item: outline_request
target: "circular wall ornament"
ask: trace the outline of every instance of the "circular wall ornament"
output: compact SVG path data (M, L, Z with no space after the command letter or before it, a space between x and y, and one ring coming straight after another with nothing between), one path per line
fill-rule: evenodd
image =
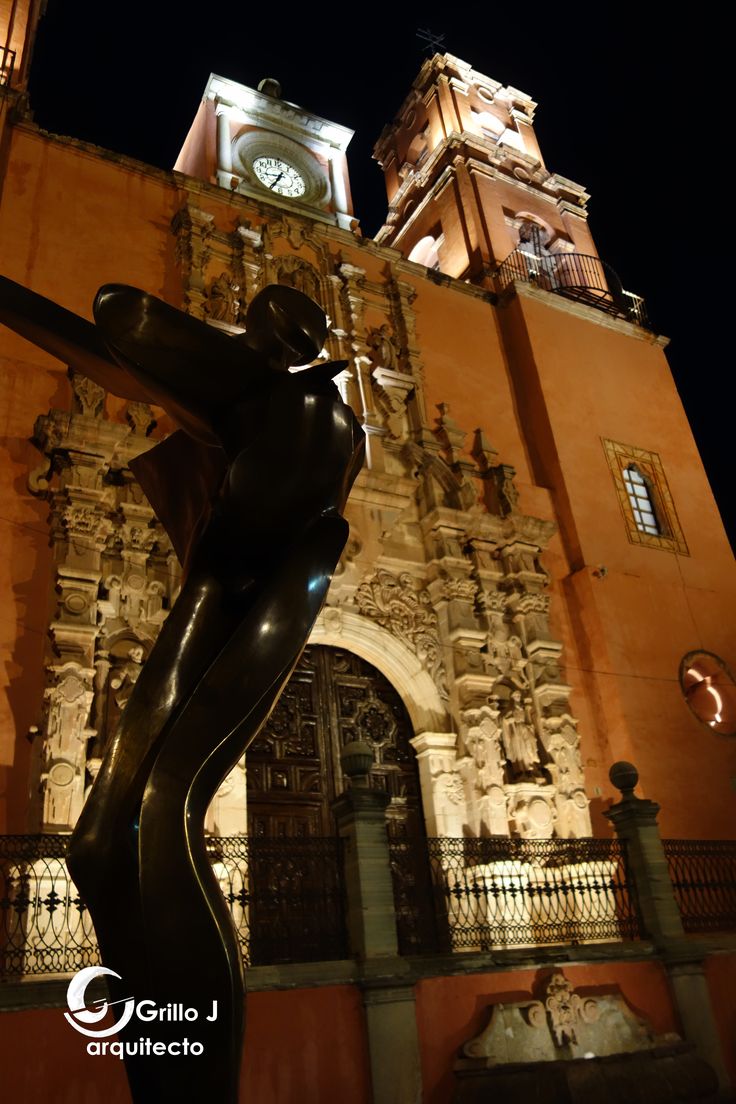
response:
M85 612L89 606L88 598L84 594L78 593L72 593L65 598L64 605L68 612L74 615L79 615Z
M680 663L679 676L680 686L689 708L700 722L719 734L727 736L736 735L736 681L724 661L714 653L702 650L695 650L686 654Z
M491 89L485 86L478 86L477 91L479 98L484 102L488 104L493 104L495 97Z
M49 779L55 786L64 787L68 786L73 782L75 774L74 769L70 764L62 761L53 764L49 771Z
M324 206L329 202L331 195L328 171L306 147L282 135L262 130L250 130L236 138L233 144L233 166L236 172L241 173L246 183L264 192L270 192L272 197L295 199L302 203Z

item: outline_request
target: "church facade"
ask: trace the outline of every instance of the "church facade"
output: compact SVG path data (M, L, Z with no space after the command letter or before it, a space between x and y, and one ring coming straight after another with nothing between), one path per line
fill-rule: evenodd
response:
M259 740L221 787L207 818L213 836L297 840L337 835L333 804L347 786L341 748L359 737L372 748L371 786L385 793L388 836L396 841L467 840L581 841L612 836L606 810L619 797L607 774L616 760L636 763L644 795L660 803L659 826L665 837L711 840L731 837L736 699L727 667L736 657L731 617L736 579L730 549L658 337L648 326L643 299L627 291L599 256L587 223L585 189L546 167L533 130L534 101L447 54L428 59L374 152L386 176L389 214L375 240L364 239L352 208L346 154L351 132L283 99L275 80L250 89L214 74L171 174L37 129L21 111L22 87L3 94L0 229L3 274L87 317L97 287L111 281L139 286L229 334L241 333L246 306L263 285L280 282L311 295L330 316L324 356L348 363L336 382L367 434L367 461L348 504L349 540L304 657ZM121 401L4 328L0 331L6 459L1 475L6 553L0 613L7 682L0 708L0 832L64 836L73 827L113 729L178 590L181 574L173 549L127 465L172 428L159 410ZM438 962L412 978L393 962L383 1007L395 1009L416 1064L401 1098L378 1090L376 1047L391 1031L365 993L381 990L345 964L332 963L321 982L263 978L252 1004L254 1052L289 1014L303 1031L321 1015L342 1018L339 1055L288 1058L275 1101L296 1101L307 1077L331 1100L375 1100L451 1100L456 1049L485 1024L475 1007L482 995L532 990L546 959L527 950L523 964ZM681 995L655 948L620 955L577 947L565 972L577 988L614 985L664 1033L682 1030ZM722 1083L735 1076L733 1023L723 1012L727 979L736 977L736 959L720 947L705 970ZM27 1026L59 1012L7 1012ZM268 1101L266 1072L252 1099ZM119 1072L108 1082L126 1099Z

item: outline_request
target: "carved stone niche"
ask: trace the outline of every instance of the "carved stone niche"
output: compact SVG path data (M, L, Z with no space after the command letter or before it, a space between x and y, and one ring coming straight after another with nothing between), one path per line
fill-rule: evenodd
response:
M466 1042L454 1067L456 1082L453 1104L486 1104L490 1101L544 1100L545 1104L567 1104L571 1101L595 1100L600 1104L619 1104L643 1098L639 1090L646 1083L646 1098L659 1101L713 1100L718 1084L714 1071L675 1033L657 1036L648 1022L632 1010L620 990L595 996L578 993L559 970L545 980L538 999L491 1005L489 1024L482 1033Z

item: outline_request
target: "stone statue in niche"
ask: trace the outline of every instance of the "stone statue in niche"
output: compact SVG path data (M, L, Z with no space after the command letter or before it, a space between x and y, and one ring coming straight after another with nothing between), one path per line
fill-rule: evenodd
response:
M384 323L379 327L374 328L369 331L365 342L371 351L371 361L377 366L394 371L398 370L398 353L395 341L388 325Z
M497 674L497 678L506 680L518 688L524 690L529 687L529 680L526 670L528 663L522 652L522 642L520 637L512 634L505 640L491 637L487 646L487 667Z
M522 700L522 693L518 688L511 692L511 699L502 717L502 736L504 751L515 772L527 775L532 774L539 774L540 761L537 740L532 717L530 697Z
M318 271L309 263L299 258L287 255L276 258L277 278L280 285L290 287L313 299L319 298L320 290L320 283Z
M144 660L145 650L142 645L135 643L127 651L125 661L112 670L110 678L110 686L113 691L114 700L120 712L125 708L140 674Z
M226 273L222 273L212 281L207 295L206 310L207 316L212 320L234 325L238 322L241 303L239 298L240 288L236 282L230 279Z

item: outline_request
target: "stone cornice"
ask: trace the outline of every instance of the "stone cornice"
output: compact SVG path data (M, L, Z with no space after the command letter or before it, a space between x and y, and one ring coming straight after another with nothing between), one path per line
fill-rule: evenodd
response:
M553 292L546 291L532 284L521 281L515 281L498 300L499 307L503 308L504 302L510 297L511 289L520 297L540 301L556 310L567 313L622 334L664 348L669 344L670 339L666 336L657 334L625 320L616 318L597 308L583 304Z

